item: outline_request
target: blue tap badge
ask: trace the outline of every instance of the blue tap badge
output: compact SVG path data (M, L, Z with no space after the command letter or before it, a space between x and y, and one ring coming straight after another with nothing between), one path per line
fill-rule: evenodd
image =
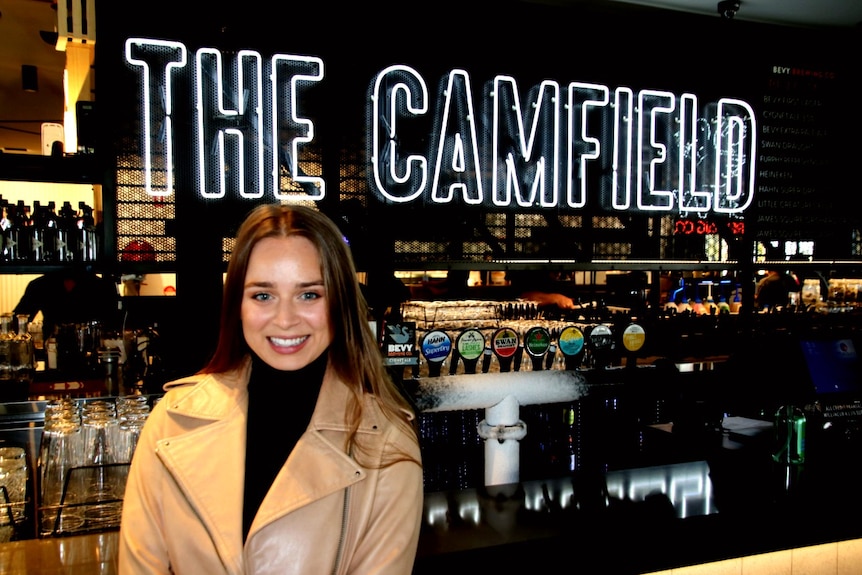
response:
M442 362L447 358L451 350L451 339L447 333L436 330L428 333L423 337L421 351L424 356L428 361L437 363Z

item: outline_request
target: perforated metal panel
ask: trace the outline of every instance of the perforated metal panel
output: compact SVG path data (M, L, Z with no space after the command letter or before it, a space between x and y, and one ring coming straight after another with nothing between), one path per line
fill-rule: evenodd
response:
M175 199L174 195L157 197L149 196L143 191L143 168L139 155L125 155L119 159L116 174L116 199L117 203L116 226L117 256L119 261L141 261L141 255L136 255L127 248L141 242L145 242L153 248L152 261L161 262L176 262L176 238L167 231L176 217L175 208Z

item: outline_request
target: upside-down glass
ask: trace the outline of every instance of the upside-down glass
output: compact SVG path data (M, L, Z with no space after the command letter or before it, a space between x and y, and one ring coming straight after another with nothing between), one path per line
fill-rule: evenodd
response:
M52 531L59 518L59 506L62 501L67 504L73 502L77 496L77 489L69 489L69 493L64 497L65 484L70 470L82 464L81 445L81 425L80 414L77 402L70 399L62 399L50 402L46 406L44 427L42 432L38 466L40 475L40 506L43 530Z

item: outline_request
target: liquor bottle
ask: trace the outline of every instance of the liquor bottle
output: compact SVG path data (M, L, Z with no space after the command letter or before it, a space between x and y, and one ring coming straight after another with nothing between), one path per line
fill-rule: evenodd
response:
M740 311L741 305L740 287L741 286L737 285L731 302L729 306L730 313L737 313Z
M46 261L53 262L59 261L57 247L58 241L59 219L56 209L56 205L54 201L49 201L45 210L45 227L44 236Z
M56 234L56 261L61 262L68 262L75 261L78 252L77 239L77 214L72 207L70 202L65 201L60 209Z
M12 341L14 337L12 330L12 313L3 313L0 316L0 385L10 382L13 378L12 365Z
M3 261L15 263L26 262L31 255L28 225L23 203L20 201L16 204L6 204L6 214L2 221L3 233L3 250L2 257Z
M15 226L18 231L18 260L23 261L30 262L34 261L32 251L32 233L31 228L33 224L30 206L25 204L23 200L18 200L16 207L16 224Z
M33 212L31 225L28 228L31 252L30 261L38 263L43 263L49 261L52 254L53 248L49 246L48 222L47 207L42 205L38 200L33 202Z
M35 368L34 345L29 329L29 316L26 314L17 314L18 326L18 331L11 343L12 353L11 353L13 377L15 383L23 385L32 383L35 373Z
M56 370L58 367L58 345L56 337L52 334L46 341L45 345L46 353L46 366L48 370Z
M716 315L720 311L718 306L715 302L713 297L710 293L707 297L706 303L704 304L706 311L707 315Z
M79 261L96 261L98 253L98 241L93 213L93 208L89 206L84 202L79 202L79 218L77 223L78 231L78 246L79 250L77 256Z
M773 460L778 463L789 464L804 464L805 458L806 427L807 423L806 417L802 410L789 404L778 408L775 416L776 450L773 454Z

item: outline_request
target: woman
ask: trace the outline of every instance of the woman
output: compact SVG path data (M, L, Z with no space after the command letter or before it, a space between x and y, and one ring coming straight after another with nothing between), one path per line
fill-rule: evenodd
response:
M410 574L413 565L420 527L423 492L421 458L410 406L389 378L367 316L350 252L338 228L321 212L302 206L263 205L254 209L240 227L225 281L217 351L198 375L166 384L166 394L153 410L140 437L127 483L120 534L119 569L120 574L165 573L190 574Z

